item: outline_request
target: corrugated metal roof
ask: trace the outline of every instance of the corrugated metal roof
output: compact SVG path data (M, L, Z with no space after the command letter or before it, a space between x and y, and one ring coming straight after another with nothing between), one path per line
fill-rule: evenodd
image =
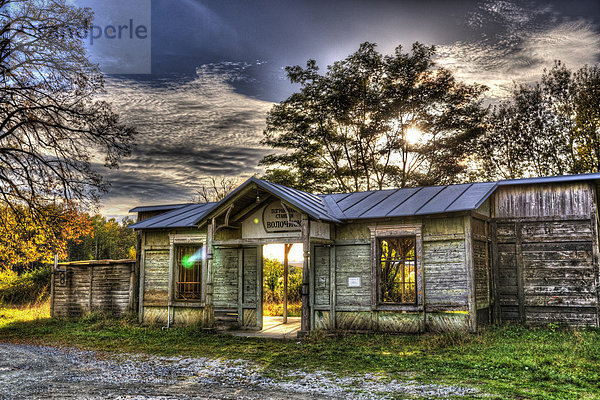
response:
M323 195L331 209L332 204L337 205L342 214L337 219L348 220L399 217L471 210L479 207L496 187L496 183L474 183L468 184L424 187L351 193L342 196L338 194L330 195Z
M141 206L135 207L129 210L130 213L135 212L141 212L160 211L164 211L176 209L193 204L195 203L181 203L179 204L156 205L146 206Z
M204 203L200 204L190 204L186 206L172 210L163 214L149 218L143 221L131 225L128 227L135 229L148 229L171 228L195 227L200 220L215 207L217 203Z
M322 221L339 222L346 220L370 219L424 215L474 210L480 207L498 186L566 182L592 180L600 180L600 173L534 178L477 183L371 191L363 192L316 195L255 178L251 178L218 203L175 205L180 207L130 226L136 229L143 229L193 227L246 186L253 183L283 200L314 218ZM147 207L138 207L131 210L143 209L149 211Z
M285 201L296 207L300 210L305 212L314 218L321 220L335 222L340 222L328 208L324 199L320 196L266 181L255 178L251 178L251 180L263 188Z

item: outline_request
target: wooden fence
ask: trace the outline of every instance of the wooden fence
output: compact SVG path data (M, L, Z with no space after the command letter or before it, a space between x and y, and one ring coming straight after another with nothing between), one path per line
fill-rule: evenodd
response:
M105 312L114 315L124 315L135 311L135 260L124 259L126 260L98 260L58 263L52 272L51 285L51 317L75 317L91 311Z

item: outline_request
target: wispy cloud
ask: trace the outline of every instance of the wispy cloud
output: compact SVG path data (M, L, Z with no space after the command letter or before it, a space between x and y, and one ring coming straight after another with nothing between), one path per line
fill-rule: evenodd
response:
M594 64L600 61L600 33L597 26L582 18L570 19L561 16L550 6L543 6L506 1L488 1L480 3L476 10L467 16L466 24L473 34L473 39L438 47L439 63L454 71L457 77L465 81L483 83L490 87L489 95L496 99L507 96L515 83L524 83L531 82L539 78L544 68L550 68L556 60L562 60L569 68L578 68L586 64Z
M108 215L121 215L134 205L189 201L208 176L229 176L248 177L260 171L257 165L259 160L270 151L260 145L266 114L273 104L236 93L231 85L232 81L245 79L244 70L249 64L236 63L207 64L198 69L195 79L167 77L163 80L145 81L111 78L107 82L107 97L127 122L136 126L140 133L132 156L126 159L118 170L105 172L106 176L111 183L111 188L102 203L102 212Z

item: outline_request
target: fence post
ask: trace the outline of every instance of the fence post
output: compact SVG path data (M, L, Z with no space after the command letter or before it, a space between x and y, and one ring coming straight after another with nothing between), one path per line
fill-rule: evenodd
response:
M51 284L50 303L50 317L54 317L55 287L55 272L57 268L58 260L58 255L59 254L55 253L54 262L51 272L51 281L50 286Z
M94 265L88 265L89 271L89 310L87 310L91 313L92 312L93 302L93 273Z

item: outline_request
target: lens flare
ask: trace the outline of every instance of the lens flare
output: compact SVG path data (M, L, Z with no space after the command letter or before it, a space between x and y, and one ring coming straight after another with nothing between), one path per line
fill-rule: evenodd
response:
M194 263L200 260L204 260L205 258L204 249L202 248L191 255L187 255L183 257L181 262L183 266L187 269L189 269L193 267Z

